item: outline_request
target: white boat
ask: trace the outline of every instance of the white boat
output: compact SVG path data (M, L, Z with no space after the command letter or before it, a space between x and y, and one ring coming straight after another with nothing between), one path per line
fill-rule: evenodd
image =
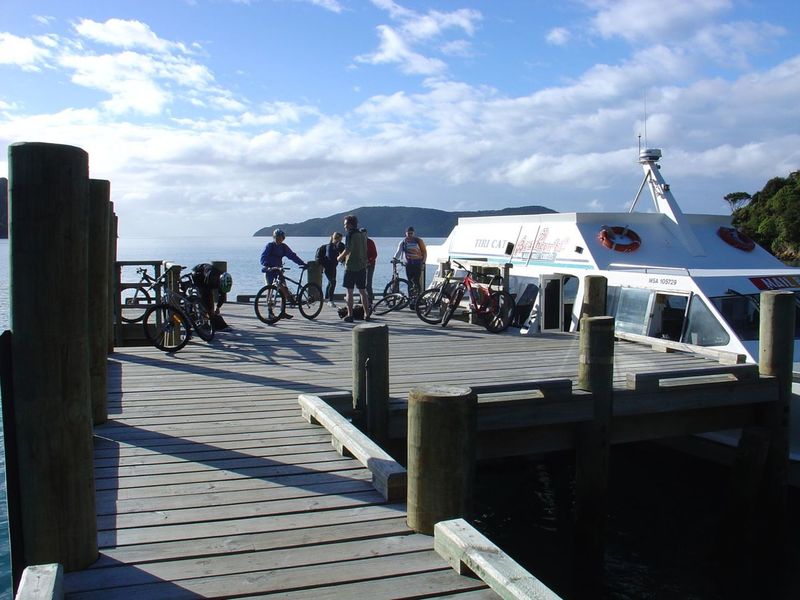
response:
M608 295L607 312L615 317L615 331L744 355L747 362L758 361L759 295L762 290L788 290L794 292L800 314L800 268L790 268L733 227L729 216L683 213L659 170L660 149L641 150L639 160L645 176L628 213L563 213L516 216L462 218L442 245L428 247L428 263L437 266L450 259L509 268L509 288L523 314L521 334L534 335L543 332L575 331L579 323L585 276L593 273L607 277ZM644 187L648 188L655 207L652 212L635 211ZM794 347L795 357L800 357L800 317L798 313ZM795 395L792 410L796 422L800 411L800 399ZM792 459L800 461L800 449L795 438Z

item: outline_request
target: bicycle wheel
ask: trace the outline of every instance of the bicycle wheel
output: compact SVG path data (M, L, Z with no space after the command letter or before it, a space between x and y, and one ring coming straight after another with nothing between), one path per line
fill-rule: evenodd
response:
M487 330L493 333L501 332L508 328L512 319L514 311L515 303L512 296L508 292L502 291L495 291L491 295L486 313L484 315L484 323Z
M137 287L138 288L128 288L122 291L120 311L120 318L123 322L130 323L138 322L142 320L149 305L154 304L154 299L149 290Z
M446 297L440 288L434 288L425 291L418 298L415 310L418 317L425 322L431 324L439 324L442 320L444 314L443 309L443 301Z
M146 338L158 349L170 353L179 351L187 344L191 335L191 327L189 317L185 313L166 303L160 303L147 309L143 317L143 325Z
M463 286L459 285L447 299L442 320L442 327L445 327L449 322L454 314L456 309L459 307L465 291ZM443 304L445 301L443 297Z
M407 302L407 298L399 293L394 293L385 295L377 302L373 306L372 312L376 315L381 315L386 314L394 310L399 310L406 306Z
M406 296L406 297L410 297L410 290L409 283L406 279L402 278L397 278L391 280L385 287L383 292L384 296L395 293L400 293Z
M284 313L285 305L285 299L275 285L270 284L261 288L256 295L254 306L256 317L266 324L273 324L279 320Z
M300 312L306 319L313 319L317 317L321 311L323 306L323 293L321 287L315 283L311 282L303 286L300 290L297 301Z
M188 308L187 312L191 319L194 330L202 340L208 342L212 341L214 334L214 330L211 322L211 318L206 308L199 299L191 299Z

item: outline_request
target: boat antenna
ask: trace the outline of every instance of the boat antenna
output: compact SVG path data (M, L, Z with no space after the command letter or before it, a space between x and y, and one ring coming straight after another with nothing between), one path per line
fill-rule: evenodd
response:
M646 91L645 89L644 96L644 130L645 146L648 147L647 128L647 117L648 119L647 110L647 100Z

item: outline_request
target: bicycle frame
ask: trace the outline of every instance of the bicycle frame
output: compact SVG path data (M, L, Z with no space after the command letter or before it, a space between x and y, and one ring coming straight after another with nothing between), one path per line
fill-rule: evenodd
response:
M276 272L279 285L283 285L291 296L298 297L303 286L303 280L307 267L301 267L301 272L298 280L295 280L285 274L288 269L287 267L273 267L268 270ZM291 283L296 284L296 288L294 294L286 283L287 281Z

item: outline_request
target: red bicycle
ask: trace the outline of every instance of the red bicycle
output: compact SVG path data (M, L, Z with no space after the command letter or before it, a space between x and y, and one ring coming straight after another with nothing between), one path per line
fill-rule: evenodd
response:
M435 323L440 320L432 317L441 315L441 326L445 327L460 304L464 294L468 293L471 312L480 316L487 330L494 333L504 331L509 325L513 317L515 306L513 298L509 293L501 289L493 289L493 285L498 284L502 285L502 277L495 274L488 285L476 283L473 272L456 261L450 261L466 272L464 279L459 281L453 281L447 278L448 285L426 291L420 296L417 306L417 314L426 322Z

